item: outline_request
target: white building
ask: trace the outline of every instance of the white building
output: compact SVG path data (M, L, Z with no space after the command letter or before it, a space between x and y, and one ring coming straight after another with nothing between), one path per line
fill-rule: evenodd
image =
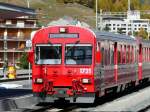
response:
M117 16L113 17L109 17L111 16L103 18L102 23L99 23L99 29L101 26L101 29L104 29L107 25L110 29L110 32L114 32L117 33L120 28L121 28L121 29L123 33L124 34L129 35L127 34L132 34L134 31L137 32L141 29L139 28L144 28L150 35L150 23L149 19L141 19L140 16L140 11L129 11L131 10L127 11L127 17L125 18L115 17Z

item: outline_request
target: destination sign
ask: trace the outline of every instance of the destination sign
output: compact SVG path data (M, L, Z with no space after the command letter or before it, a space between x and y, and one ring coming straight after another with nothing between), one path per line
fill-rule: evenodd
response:
M79 38L79 34L74 34L76 33L72 34L49 34L49 38Z

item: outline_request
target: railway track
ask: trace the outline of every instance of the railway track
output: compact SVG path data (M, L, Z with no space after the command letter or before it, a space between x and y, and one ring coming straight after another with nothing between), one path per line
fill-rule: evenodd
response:
M74 109L78 108L78 106L73 104L65 104L67 105L61 104L61 106L58 106L58 104L50 104L46 106L35 106L29 109L23 111L26 112L69 112L73 110Z
M12 106L12 107L7 109L7 111L14 112L14 111L25 112L69 112L73 111L74 112L85 111L85 112L94 110L98 109L97 110L105 105L109 104L109 105L114 102L114 100L118 101L123 97L127 97L131 95L140 92L138 91L142 91L148 87L150 85L145 85L147 86L140 86L136 88L135 88L134 92L128 91L126 91L122 93L109 95L104 97L98 98L94 104L71 104L64 102L59 102L52 104L53 103L36 104L36 103L33 99L32 95L31 95L28 97L23 98L19 98L5 99L5 105L8 104ZM144 107L139 109L140 112L149 110L150 108L150 101L148 105ZM9 101L9 103L7 102L6 104L6 101ZM131 103L130 101L129 103ZM132 108L131 106L130 108Z
M104 97L98 98L94 104L71 104L64 102L59 102L52 104L48 104L40 105L42 104L37 105L35 101L34 102L32 98L32 94L30 94L30 97L24 98L18 98L23 95L25 94L23 94L18 97L18 95L16 95L12 96L8 98L9 97L0 97L0 104L5 104L5 107L2 107L8 111L13 112L13 111L26 112L58 112L62 112L79 111L77 110L83 111L88 108L89 110L85 110L87 111L91 111L90 109L97 109L102 106L107 104L111 104L114 100L117 100L123 97L131 94L138 93L140 91L141 91L150 85L150 83L146 84L145 84L135 87L137 88L132 89L128 89L125 91L121 93L114 94L108 95ZM150 109L150 106L148 105L138 110L139 111L146 111ZM25 93L21 90L17 90L19 94L20 93ZM4 94L9 93L8 91L6 92L0 92ZM8 108L8 105L12 106ZM0 109L2 108L0 105ZM15 97L17 98L12 98ZM15 92L13 93L15 94ZM31 90L30 91L31 93ZM4 101L1 101L2 100ZM150 102L149 103L150 105ZM80 109L81 107L81 110Z

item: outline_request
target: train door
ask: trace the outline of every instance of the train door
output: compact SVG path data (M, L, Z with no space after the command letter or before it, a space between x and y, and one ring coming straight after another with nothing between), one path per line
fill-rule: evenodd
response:
M102 42L98 42L97 45L97 49L98 53L97 51L98 55L97 55L100 59L97 60L97 62L101 62L100 63L98 67L98 71L97 69L98 73L99 83L101 94L102 95L104 91L104 85L105 87L104 80L104 50L105 46L104 48L105 44L104 46L104 41L100 41Z
M138 64L138 79L141 80L142 78L142 44L139 44L139 55L138 59L139 57L138 61L139 59Z

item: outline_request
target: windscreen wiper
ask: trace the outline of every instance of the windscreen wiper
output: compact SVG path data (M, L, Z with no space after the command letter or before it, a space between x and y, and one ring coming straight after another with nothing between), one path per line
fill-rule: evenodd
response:
M74 45L69 48L66 52L66 53L76 46L80 41L79 40L75 42Z

